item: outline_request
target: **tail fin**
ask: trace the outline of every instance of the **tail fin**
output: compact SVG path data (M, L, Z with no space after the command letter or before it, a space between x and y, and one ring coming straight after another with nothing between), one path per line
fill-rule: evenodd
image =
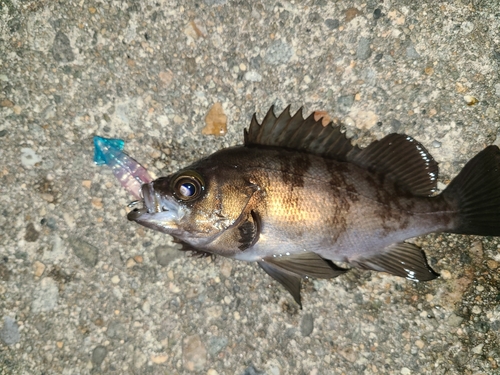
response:
M459 216L456 227L448 232L455 233L488 236L500 236L500 149L496 146L488 146L467 163L463 169L459 174L449 185L442 194L443 198L453 206L458 208Z

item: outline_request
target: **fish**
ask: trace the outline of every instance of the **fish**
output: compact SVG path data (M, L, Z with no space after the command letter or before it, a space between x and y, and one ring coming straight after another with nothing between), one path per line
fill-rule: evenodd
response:
M146 168L139 164L136 160L132 158L123 151L125 142L120 139L106 138L98 136L94 136L93 140L94 144L94 163L97 165L106 165L111 168L114 175L124 188L138 200L142 200L141 189L144 184L152 182L153 180Z
M304 277L328 279L338 277L353 268L384 272L414 281L430 281L440 275L429 266L424 250L407 239L435 232L488 236L500 236L500 150L496 145L489 146L472 158L441 193L437 194L438 164L423 145L408 135L392 133L362 148L352 144L339 125L323 125L321 119L315 120L313 114L304 119L301 109L292 115L289 106L277 117L272 106L260 124L254 113L248 130L244 129L244 140L242 145L222 149L168 176L143 184L141 206L128 212L128 219L145 227L171 235L184 249L203 254L212 254L248 262L255 262L269 275L281 284L301 307L301 284Z

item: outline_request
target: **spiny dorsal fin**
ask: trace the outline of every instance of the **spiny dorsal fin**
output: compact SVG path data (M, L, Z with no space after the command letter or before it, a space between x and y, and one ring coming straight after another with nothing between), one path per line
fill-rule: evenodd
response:
M290 113L290 106L288 106L277 118L274 113L274 106L272 106L264 118L261 124L258 123L255 113L252 119L248 132L245 128L245 140L244 145L249 147L254 146L264 146L279 147L301 151L340 161L347 161L347 154L354 154L358 152L359 148L352 145L350 141L341 130L341 126L335 126L331 123L324 127L321 120L315 121L313 113L305 119L302 114L302 108L297 111L293 117Z
M369 146L363 149L352 145L349 139L341 131L341 127L330 124L323 126L321 120L316 121L313 114L304 119L301 108L291 117L290 110L290 105L276 118L273 106L268 112L260 125L254 113L249 129L245 131L245 146L249 147L262 146L279 147L314 154L322 157L339 161L348 161L372 172L382 175L413 195L424 196L429 196L433 194L437 186L438 168L437 164L429 153L419 142L404 134L391 134L380 140L372 142Z

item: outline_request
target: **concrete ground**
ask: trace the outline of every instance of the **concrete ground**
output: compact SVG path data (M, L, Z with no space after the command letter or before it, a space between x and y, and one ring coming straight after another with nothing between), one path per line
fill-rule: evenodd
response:
M498 0L415 1L411 0L283 1L216 0L96 1L0 0L0 335L0 374L283 374L499 374L500 356L500 242L497 238L451 235L431 235L415 239L442 277L429 283L415 283L381 273L354 271L331 281L307 280L303 293L304 308L300 310L283 288L254 265L218 258L195 259L175 249L169 237L140 227L125 220L130 198L107 168L93 165L93 135L126 139L125 150L157 176L168 174L215 150L242 142L243 131L255 111L260 119L273 103L279 112L290 103L294 111L303 105L306 114L319 109L344 122L347 133L363 145L392 132L407 133L422 142L440 164L440 187L444 187L469 159L489 144L500 143L497 137L500 120L500 6ZM207 113L219 101L228 119L227 134L219 137L202 134Z

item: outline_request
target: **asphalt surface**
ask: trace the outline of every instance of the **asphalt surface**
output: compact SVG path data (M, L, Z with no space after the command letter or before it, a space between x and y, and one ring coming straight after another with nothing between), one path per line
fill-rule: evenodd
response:
M354 271L333 280L307 280L301 311L284 289L254 265L217 258L192 259L176 249L169 238L126 221L127 205L131 199L106 168L93 165L93 135L125 139L125 150L157 176L167 174L223 147L239 144L254 111L261 119L273 103L278 113L290 103L294 111L303 106L306 114L320 109L345 124L346 132L361 146L392 132L407 133L423 143L439 163L441 189L460 171L464 163L489 144L500 144L497 134L500 123L500 6L498 1L298 1L264 2L215 0L193 1L0 1L0 374L270 374L498 374L500 357L500 242L497 238L436 234L415 239L441 277L429 283L416 283L381 273ZM203 134L206 114L218 102L227 117L227 134L220 136Z

